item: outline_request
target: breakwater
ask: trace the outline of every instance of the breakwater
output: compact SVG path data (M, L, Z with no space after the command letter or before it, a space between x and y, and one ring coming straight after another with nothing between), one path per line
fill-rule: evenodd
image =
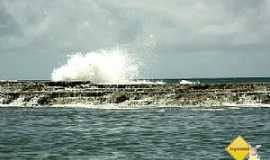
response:
M88 81L61 81L57 82L53 81L0 81L0 105L5 106L49 106L82 105L103 105L110 104L128 106L156 105L161 106L216 106L261 104L266 105L270 105L270 84L266 83L235 83L213 84L95 84Z

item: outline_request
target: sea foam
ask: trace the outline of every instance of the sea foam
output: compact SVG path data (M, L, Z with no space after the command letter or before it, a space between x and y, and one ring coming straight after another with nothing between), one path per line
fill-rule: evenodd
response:
M54 81L67 81L71 80L76 81L76 80L85 81L91 81L95 83L126 83L133 79L137 77L139 73L139 65L135 61L130 55L127 49L118 47L114 47L116 48L105 49L87 53L83 54L84 53L77 53L69 56L67 63L62 66L58 68L54 69L51 75L51 79Z

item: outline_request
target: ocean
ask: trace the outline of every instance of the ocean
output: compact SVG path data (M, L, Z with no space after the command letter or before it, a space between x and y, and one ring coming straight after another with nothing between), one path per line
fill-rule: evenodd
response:
M233 83L270 83L270 77L233 77L235 78L232 77L228 78L193 78L175 79L151 79L151 81L156 82L163 82L167 84L172 84L179 83L179 81L184 80L192 82L198 82L204 84L216 84ZM139 80L143 80L145 79L141 79Z
M107 159L168 159L199 160L203 159L214 160L231 159L229 155L225 152L225 148L235 136L242 135L251 145L263 145L259 150L259 154L262 159L270 159L270 120L270 109L266 108L239 108L235 107L213 108L204 109L200 108L151 108L128 110L130 109L120 110L77 108L63 108L41 107L36 108L22 107L5 107L0 109L0 159L6 160L11 159L55 159L59 160L64 159L96 159L100 160Z

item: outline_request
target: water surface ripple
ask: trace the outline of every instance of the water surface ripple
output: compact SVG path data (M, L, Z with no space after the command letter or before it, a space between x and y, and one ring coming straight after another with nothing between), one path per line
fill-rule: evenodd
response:
M11 159L98 159L171 159L199 160L204 159L210 160L224 159L231 159L224 149L236 135L241 135L252 144L259 144L263 146L259 151L262 159L270 159L270 109L266 108L249 108L214 110L205 110L170 108L149 109L127 110L107 110L83 108L22 108L18 107L6 108L0 108L0 159L6 160Z

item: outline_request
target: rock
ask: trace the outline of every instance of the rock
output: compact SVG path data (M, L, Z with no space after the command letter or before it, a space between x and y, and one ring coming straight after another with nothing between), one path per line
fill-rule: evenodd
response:
M258 103L266 104L270 104L270 84L247 83L243 84L234 84L230 83L220 84L200 84L192 85L170 84L123 84L119 85L115 84L95 84L88 81L64 81L60 82L46 81L0 81L0 104L11 104L15 101L20 103L22 99L22 105L32 105L52 105L77 104L106 104L113 103L117 104L122 103L129 105L175 105L179 106L188 105L221 105L225 103L237 103L242 104L249 103L260 104Z

